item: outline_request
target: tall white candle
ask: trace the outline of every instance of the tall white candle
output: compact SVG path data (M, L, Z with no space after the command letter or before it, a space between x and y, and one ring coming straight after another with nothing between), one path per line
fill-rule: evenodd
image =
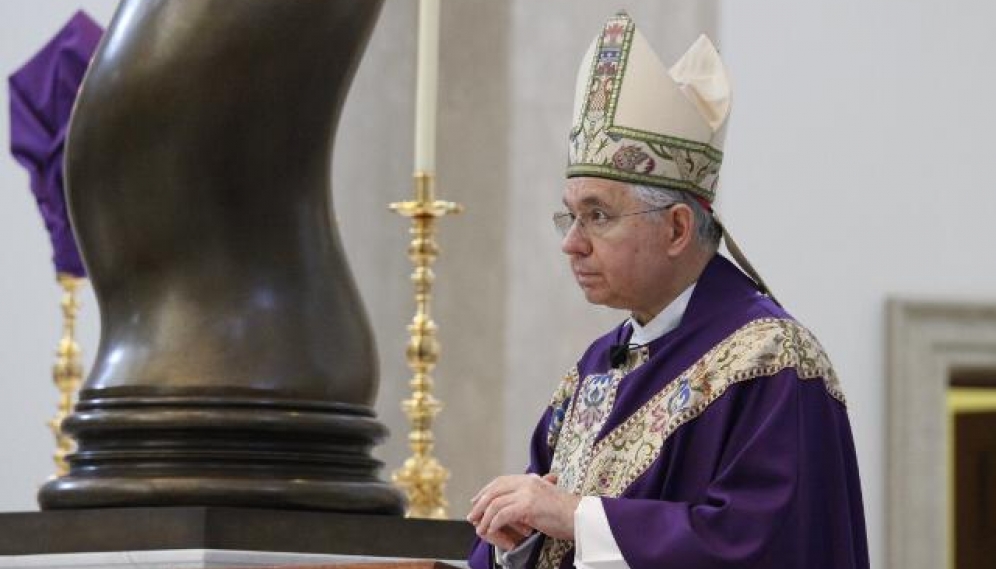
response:
M430 173L435 172L436 128L438 76L439 0L419 0L416 102L415 150L415 170Z

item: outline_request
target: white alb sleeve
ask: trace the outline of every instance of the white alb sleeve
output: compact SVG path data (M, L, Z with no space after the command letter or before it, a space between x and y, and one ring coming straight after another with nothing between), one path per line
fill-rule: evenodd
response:
M534 533L512 550L506 552L496 546L492 546L495 550L495 558L498 565L507 569L524 569L526 566L533 551L541 536L539 533Z
M574 515L575 531L575 555L574 562L576 569L629 569L613 535L600 498L593 496L582 497Z

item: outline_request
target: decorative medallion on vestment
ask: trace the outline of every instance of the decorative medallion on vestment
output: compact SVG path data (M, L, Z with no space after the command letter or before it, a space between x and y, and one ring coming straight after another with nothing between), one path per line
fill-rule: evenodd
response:
M654 117L644 125L637 117L631 124L621 124L617 121L621 95L631 66L638 66L633 74L658 74L681 97L680 88L668 75L667 70L649 48L640 50L637 61L631 61L631 52L637 32L634 23L624 11L608 20L596 42L594 50L582 65L583 77L579 79L576 105L581 105L570 134L567 177L591 176L689 191L713 202L722 158L721 141L715 141L712 133L703 141L676 136L671 132L653 132L649 124L660 125L660 114L673 117L678 123L703 122L690 103L686 109L667 108L663 98L651 105L631 102L630 116ZM640 48L646 42L639 36Z
M599 423L590 421L591 410L586 402L600 399L602 381L599 375L588 376L578 387L578 393L568 411L555 446L552 471L558 474L558 485L574 494L618 497L657 460L666 440L680 427L698 417L731 386L737 383L773 375L787 369L794 369L800 380L822 380L828 393L841 402L846 403L837 378L826 354L812 333L793 320L768 318L756 320L744 326L710 350L622 423L599 440L595 439L611 409L620 376L601 402L610 406L599 409ZM557 568L573 543L547 538L537 566L541 569Z
M579 380L577 367L573 366L565 375L556 389L549 405L551 414L547 434L547 443L551 450L554 446L558 437L572 396L576 389L577 384Z

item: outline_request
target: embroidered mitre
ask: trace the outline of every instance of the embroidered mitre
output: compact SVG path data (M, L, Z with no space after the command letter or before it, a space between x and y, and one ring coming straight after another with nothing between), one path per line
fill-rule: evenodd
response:
M700 36L683 57L668 70L624 11L609 19L586 53L578 73L567 173L568 177L591 176L689 191L710 202L714 201L730 104L730 89L727 75L716 48L705 35Z

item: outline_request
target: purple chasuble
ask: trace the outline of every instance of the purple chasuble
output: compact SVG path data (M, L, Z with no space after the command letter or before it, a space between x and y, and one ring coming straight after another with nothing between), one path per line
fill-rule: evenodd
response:
M629 568L732 569L759 568L864 569L869 566L861 491L851 430L836 377L817 340L770 299L757 293L753 283L728 261L717 254L702 273L679 327L643 347L630 350L630 361L619 370L611 369L609 347L627 340L632 330L625 323L593 343L561 384L533 434L530 473L558 472L558 484L576 494L600 496L614 537ZM529 567L572 567L573 543L546 538L533 551ZM489 545L477 541L469 559L475 569L487 568Z
M67 212L63 178L63 159L65 138L72 109L86 70L103 33L103 29L80 10L30 61L9 78L11 114L11 153L29 171L31 186L52 242L56 271L79 277L85 276L85 270L81 261Z

